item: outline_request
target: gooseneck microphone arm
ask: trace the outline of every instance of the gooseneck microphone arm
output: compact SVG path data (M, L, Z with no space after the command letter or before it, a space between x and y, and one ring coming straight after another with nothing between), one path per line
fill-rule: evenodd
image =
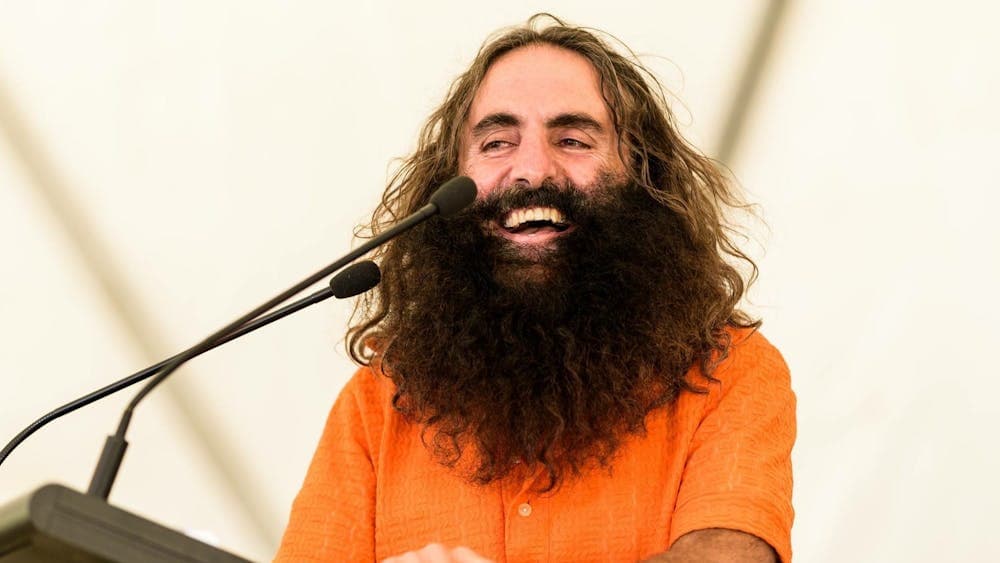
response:
M470 178L459 176L448 181L432 195L428 204L387 230L367 241L354 250L217 331L198 344L179 354L142 388L125 409L115 434L107 439L87 493L107 500L127 445L125 435L135 408L143 398L185 362L212 347L215 342L275 307L361 256L411 228L437 214L450 215L461 210L476 198L476 186Z
M361 261L353 264L342 271L330 281L329 285L307 297L272 312L245 325L238 330L216 342L209 350L233 340L307 307L333 297L340 299L356 296L371 289L380 282L380 272L377 265L370 261ZM34 433L49 423L72 412L137 383L145 380L161 370L177 357L176 355L162 361L57 408L41 417L22 430L0 452L0 465L11 454L13 450Z

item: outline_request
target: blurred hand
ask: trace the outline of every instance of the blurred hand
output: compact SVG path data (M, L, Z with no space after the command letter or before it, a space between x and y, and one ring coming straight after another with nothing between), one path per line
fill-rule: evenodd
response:
M411 551L383 560L382 563L493 563L493 561L483 557L466 547L447 548L440 544L432 543L417 551Z

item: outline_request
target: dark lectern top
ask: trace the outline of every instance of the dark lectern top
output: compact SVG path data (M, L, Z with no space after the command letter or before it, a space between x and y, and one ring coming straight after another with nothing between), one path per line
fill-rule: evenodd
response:
M42 487L0 508L0 563L77 562L165 563L169 562L226 563L249 563L244 559L194 539L184 534L108 504L99 498L83 494L60 485L49 484Z

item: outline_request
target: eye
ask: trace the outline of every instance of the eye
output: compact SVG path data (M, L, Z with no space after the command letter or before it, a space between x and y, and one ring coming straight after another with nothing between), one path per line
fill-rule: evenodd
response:
M559 145L564 147L585 149L592 148L588 144L574 138L564 138L559 140Z
M500 139L496 139L483 144L481 148L481 152L487 152L501 149L512 145L512 143L508 141Z

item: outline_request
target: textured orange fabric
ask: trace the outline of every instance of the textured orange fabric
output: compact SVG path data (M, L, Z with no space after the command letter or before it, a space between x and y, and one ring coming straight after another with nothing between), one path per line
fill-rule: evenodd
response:
M709 388L708 394L683 393L674 404L649 414L646 435L629 439L609 470L596 469L563 484L556 492L539 496L530 486L542 476L525 471L488 486L475 486L434 461L420 439L420 427L406 422L389 404L394 387L389 379L362 368L344 388L334 406L302 488L293 505L290 520L276 561L374 561L437 542L450 546L464 545L499 562L636 561L667 550L682 534L703 528L728 528L752 533L771 544L785 563L791 560L790 532L793 520L790 452L795 438L795 402L786 365L778 352L758 333L736 333L730 356L716 372L717 383L708 384L691 372L691 380Z

